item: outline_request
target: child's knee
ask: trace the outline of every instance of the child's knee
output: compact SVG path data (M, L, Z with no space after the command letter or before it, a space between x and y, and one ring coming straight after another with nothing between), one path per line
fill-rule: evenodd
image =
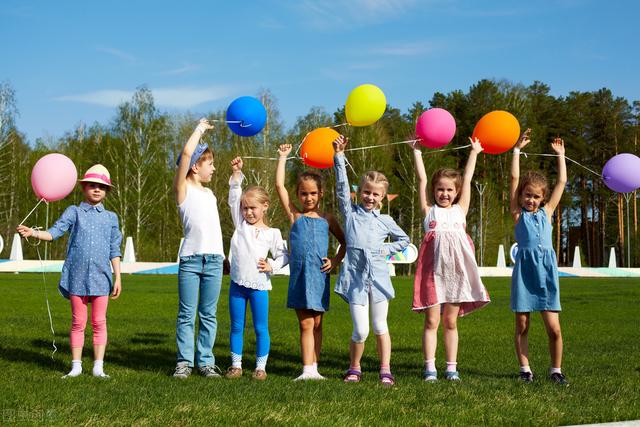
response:
M373 330L375 335L377 336L385 334L389 331L387 322L386 320L383 320L379 321L374 321L373 324Z
M443 328L447 330L457 330L457 317L450 318L446 317L444 318L443 319Z
M299 327L301 331L306 331L313 330L315 327L315 322L313 318L309 317L308 317L299 321Z
M369 329L368 325L359 326L355 325L354 326L352 337L352 341L356 343L361 343L365 342L367 338L369 333Z
M559 325L554 325L547 328L547 333L550 341L555 341L561 339L562 335L561 334L561 329Z

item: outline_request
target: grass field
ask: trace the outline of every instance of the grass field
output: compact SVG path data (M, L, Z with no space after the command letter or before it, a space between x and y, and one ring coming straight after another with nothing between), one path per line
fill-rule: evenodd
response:
M557 425L640 419L640 325L639 319L640 281L631 279L561 279L563 311L561 318L565 343L564 370L572 385L564 389L545 380L549 360L546 338L540 316L533 317L530 343L531 365L537 376L534 384L522 384L515 379L518 369L512 344L513 318L508 306L509 279L485 279L493 301L488 307L459 321L461 383L421 381L422 356L420 339L423 317L410 311L412 284L411 278L394 278L397 298L391 302L389 321L393 345L392 366L398 385L388 390L377 383L377 361L373 336L369 337L363 361L364 376L361 384L343 384L339 376L348 366L348 342L352 331L347 304L332 295L332 309L325 318L325 338L320 369L328 381L300 383L291 380L300 373L297 324L294 312L285 308L287 278L275 278L270 305L271 352L267 369L269 377L265 383L252 382L247 374L240 380L206 379L196 375L182 382L171 377L175 362L175 318L177 307L176 276L123 276L123 295L109 307L109 342L104 366L111 380L100 380L87 375L74 379L59 379L69 368L70 357L68 335L71 314L67 302L56 291L58 275L48 273L45 280L55 326L58 351L51 360L51 341L42 276L36 274L0 275L0 392L2 415L0 424L161 425L218 424L374 425L385 424L420 425ZM229 365L228 277L225 277L218 311L219 325L214 353L222 370ZM245 366L249 372L254 366L254 336L249 324L245 340ZM92 366L91 351L84 352L85 373ZM444 356L441 344L437 356L438 369L443 370ZM91 343L89 327L86 342Z

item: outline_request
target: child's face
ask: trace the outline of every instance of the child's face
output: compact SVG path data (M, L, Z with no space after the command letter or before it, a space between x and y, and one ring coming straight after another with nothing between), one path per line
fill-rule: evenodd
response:
M323 195L322 191L319 190L316 182L312 179L305 179L300 182L297 193L298 199L302 206L303 212L309 212L317 209L320 200Z
M194 165L193 169L195 173L198 177L200 182L204 182L207 183L211 181L213 173L215 170L214 163L213 159L209 159L203 161L198 164Z
M266 212L269 206L269 203L260 203L257 198L250 194L248 194L243 197L241 204L241 208L243 217L246 222L252 225L259 223L263 223L263 219Z
M366 182L362 187L359 194L360 200L361 205L368 211L378 208L380 204L386 193L384 185L370 182Z
M103 184L90 182L82 183L82 189L86 202L92 205L96 205L102 202L105 197L109 187Z
M434 188L435 191L434 194L435 201L438 206L443 208L447 208L451 207L456 199L458 192L455 185L455 180L448 178L443 177L439 179Z
M542 187L538 185L532 184L527 184L522 190L520 197L520 203L522 207L526 210L530 212L536 212L539 208L544 199L544 192Z

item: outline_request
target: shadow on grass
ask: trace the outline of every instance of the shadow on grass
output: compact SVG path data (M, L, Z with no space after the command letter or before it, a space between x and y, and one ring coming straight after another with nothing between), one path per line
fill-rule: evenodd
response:
M34 364L44 369L55 371L64 372L68 367L61 357L55 357L59 354L60 344L57 344L58 350L53 359L51 356L53 349L50 341L40 340L34 340L30 342L35 349L30 349L2 346L0 346L0 358L7 361L14 362L22 362Z

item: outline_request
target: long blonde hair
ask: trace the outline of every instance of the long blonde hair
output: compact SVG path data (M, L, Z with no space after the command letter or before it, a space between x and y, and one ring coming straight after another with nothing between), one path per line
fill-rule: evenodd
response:
M389 185L388 180L385 175L380 172L376 171L367 171L361 178L359 188L360 192L366 183L369 183L378 185L382 185L384 189L383 198L387 193ZM382 202L379 202L377 208L377 209L381 209L382 205Z

